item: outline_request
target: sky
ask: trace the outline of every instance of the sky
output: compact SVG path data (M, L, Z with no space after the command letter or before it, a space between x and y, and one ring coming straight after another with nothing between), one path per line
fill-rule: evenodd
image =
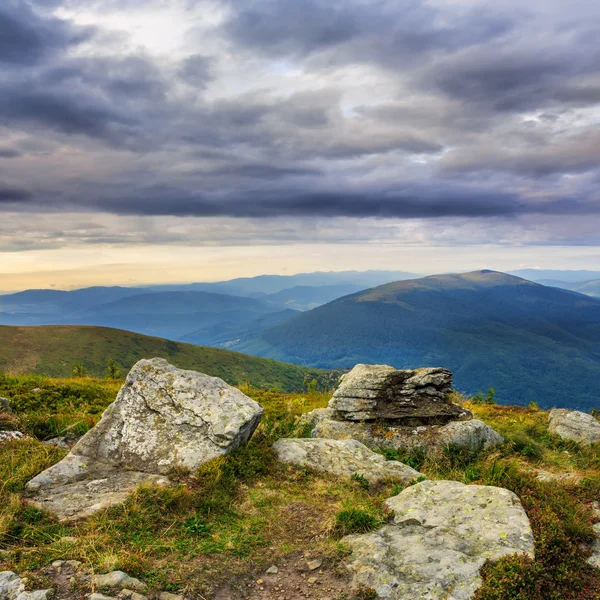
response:
M4 0L0 1L0 292L28 288L221 280L239 276L344 269L392 269L424 273L489 268L504 270L525 268L600 269L600 3L595 0L289 0Z

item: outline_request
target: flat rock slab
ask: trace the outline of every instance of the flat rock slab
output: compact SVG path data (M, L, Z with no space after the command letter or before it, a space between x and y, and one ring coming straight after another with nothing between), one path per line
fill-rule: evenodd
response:
M31 480L28 485L28 495L32 497L32 503L42 509L53 511L62 522L88 517L98 511L124 502L131 493L139 486L145 484L164 486L170 485L170 480L164 475L117 469L113 466L95 461L90 461L84 457L69 454L63 460Z
M427 451L442 448L450 444L476 449L501 444L504 440L502 436L480 420L455 421L443 426L429 426L407 427L378 423L341 421L334 419L335 412L331 409L317 409L302 416L300 427L307 426L313 438L338 439L336 440L351 439L358 440L370 448L399 450L413 448L422 448Z
M282 462L307 467L345 477L350 477L355 474L362 476L370 482L374 484L386 479L398 479L405 483L412 481L422 476L419 472L398 461L388 461L381 455L370 450L363 444L355 440L309 439L281 439L272 446Z
M353 586L362 585L374 589L379 597L394 600L469 600L482 583L478 572L486 560L496 560L512 553L523 553L534 557L533 536L528 518L517 496L506 489L487 486L470 486L452 481L427 481L410 487L385 502L394 513L393 522L370 534L347 536L342 541L353 551L346 565L353 577Z
M424 424L436 422L442 424L452 420L472 417L471 413L450 401L450 394L452 383L452 373L448 370L440 368L427 368L412 370L398 370L386 365L372 365L358 364L348 373L342 377L342 382L334 393L329 405L338 420L360 421L380 419L400 421L417 421Z
M249 440L264 412L260 405L220 379L195 372L177 369L162 359L140 360L131 370L115 401L107 408L98 424L79 440L63 460L32 479L27 485L28 494L40 505L55 510L61 519L75 519L89 515L98 510L122 502L133 489L143 483L169 484L166 474L175 468L194 469L213 458L227 454Z
M600 442L600 423L591 415L578 411L563 409L554 409L550 411L549 420L549 431L559 436L564 439L570 440L587 445L594 443Z
M0 444L6 442L24 438L25 437L22 432L16 431L12 431L0 430Z

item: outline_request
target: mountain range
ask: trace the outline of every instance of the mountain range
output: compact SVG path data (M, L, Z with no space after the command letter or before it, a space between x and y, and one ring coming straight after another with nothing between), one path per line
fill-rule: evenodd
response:
M540 276L545 285L491 270L407 279L407 272L366 272L318 273L289 276L264 276L223 282L137 288L109 287L69 291L35 290L0 296L0 325L92 325L120 329L198 345L214 346L313 368L346 369L359 362L391 364L396 367L445 366L455 371L457 389L472 394L494 387L499 401L524 404L534 400L544 407L556 405L587 409L600 406L596 385L600 375L600 299L593 298L595 281L571 281L579 277L588 278L595 273L587 270L571 276L558 271L527 270L529 277ZM17 339L12 341L13 351L18 351ZM590 294L583 295L565 287ZM401 278L390 283L391 276Z
M600 300L569 291L541 285L513 276L492 271L478 271L465 274L443 275L391 283L341 298L239 341L231 347L242 352L322 368L348 368L357 363L384 363L400 368L413 368L423 366L444 366L454 371L456 388L470 394L495 387L497 397L504 402L526 404L533 400L546 407L557 405L584 408L600 407L600 396L597 383L600 377Z

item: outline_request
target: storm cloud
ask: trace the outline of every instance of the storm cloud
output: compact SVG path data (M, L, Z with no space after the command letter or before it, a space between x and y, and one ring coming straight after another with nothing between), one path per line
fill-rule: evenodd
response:
M42 215L48 213L253 220L270 219L341 219L451 221L458 239L465 234L459 223L471 222L482 231L507 223L529 243L532 218L549 238L578 244L577 222L599 220L600 140L600 5L574 0L565 11L560 0L454 2L449 0L375 0L248 0L179 0L172 3L98 0L5 1L0 8L0 210ZM556 216L564 217L564 231L557 231ZM96 241L105 244L112 238L103 233ZM70 239L67 220L63 238Z

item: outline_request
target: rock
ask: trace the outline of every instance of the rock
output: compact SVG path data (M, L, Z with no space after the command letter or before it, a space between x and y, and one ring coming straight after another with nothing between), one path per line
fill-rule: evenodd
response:
M319 569L322 565L322 560L318 559L313 560L307 561L307 568L311 571L313 571Z
M88 596L88 600L117 600L113 597L104 595L105 594L97 593L93 593Z
M162 359L140 360L130 372L114 403L107 408L98 424L79 440L63 460L32 479L27 485L28 492L38 506L55 511L61 520L75 519L87 516L103 508L123 502L131 491L143 483L168 485L169 481L164 475L174 468L195 469L201 464L231 451L248 441L264 413L260 405L220 379L195 372L177 369Z
M3 397L0 397L0 412L8 413L8 414L12 413L12 411L8 399Z
M0 600L47 600L52 591L48 589L44 590L28 591L25 590L25 579L20 578L14 572L8 571L0 572Z
M472 417L471 413L465 409L452 403L449 395L452 383L452 373L446 369L434 368L411 370L398 370L386 365L370 365L358 364L350 372L343 376L341 384L334 393L329 405L338 420L359 421L382 419L413 425L432 424L442 424L453 420Z
M273 565L266 570L266 574L272 575L277 574L278 574L279 570L277 566Z
M587 445L600 441L600 423L592 416L583 412L564 409L554 409L550 411L549 420L549 431L559 436L564 439L575 441Z
M437 448L442 448L450 444L454 444L475 449L503 443L504 439L490 427L478 419L452 422L441 426L422 426L414 427L380 423L340 421L333 419L333 411L329 409L317 409L303 416L299 424L300 429L305 426L311 429L312 438L345 439L356 439L368 447L378 449L391 449L398 450L412 448L422 448L428 452Z
M117 597L120 599L135 600L148 600L147 596L128 589L122 589Z
M307 579L307 582L310 584L314 584L318 581L317 577L311 577Z
M593 527L596 534L596 538L592 546L592 555L587 559L587 563L596 568L600 568L600 523L596 523Z
M576 484L581 480L581 475L573 473L567 472L557 474L553 473L543 470L535 470L535 475L537 480L543 482L556 482Z
M398 461L388 461L381 455L369 450L364 444L352 439L343 440L327 439L282 439L276 442L273 447L279 458L283 462L311 468L345 477L350 477L355 474L362 476L371 483L377 483L385 479L398 479L405 483L412 481L421 476L419 472Z
M428 481L410 487L385 502L394 514L393 522L370 534L346 536L342 541L353 551L346 564L352 576L354 586L362 585L375 590L378 597L394 600L438 599L469 600L482 583L478 571L487 559L494 561L512 553L524 553L534 557L534 547L532 533L528 518L517 496L508 490L489 486L466 485L452 481Z
M0 443L2 443L15 440L24 438L23 432L15 431L6 431L2 430L0 433Z
M80 437L75 434L71 432L66 434L65 436L53 438L42 442L45 445L53 446L65 449L69 449L75 445L79 441Z
M77 543L77 538L72 536L64 536L58 539L56 543L61 544L65 544L72 545Z
M99 588L115 587L124 588L129 588L132 590L142 590L146 588L146 584L135 578L129 576L125 573L121 571L114 571L106 574L96 575L93 577L92 581L95 586Z
M167 592L162 592L158 595L159 600L184 600L184 596Z

